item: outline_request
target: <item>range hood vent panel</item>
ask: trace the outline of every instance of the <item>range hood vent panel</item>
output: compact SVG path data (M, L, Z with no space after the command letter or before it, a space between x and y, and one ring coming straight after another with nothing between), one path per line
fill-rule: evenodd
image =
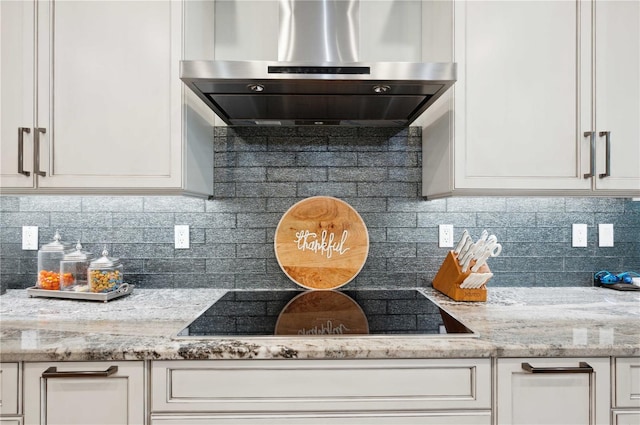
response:
M221 109L237 120L270 120L275 116L286 117L290 120L299 121L358 121L367 120L372 116L385 116L386 120L406 121L408 116L419 107L425 98L420 96L386 97L374 97L339 95L305 95L275 96L265 95L247 96L219 95L211 100Z

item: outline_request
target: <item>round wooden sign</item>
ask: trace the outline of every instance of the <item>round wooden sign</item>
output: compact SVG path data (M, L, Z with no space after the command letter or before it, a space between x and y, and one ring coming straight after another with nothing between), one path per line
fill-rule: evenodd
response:
M361 308L355 301L345 294L337 291L307 291L295 297L284 307L279 316L275 328L275 335L337 335L356 334L365 335L369 333L368 320Z
M308 289L333 289L344 285L352 280L360 271L364 265L368 255L369 245L368 231L360 215L347 203L337 198L322 196L306 198L292 206L282 217L276 230L274 241L275 252L278 263L286 275L297 284Z

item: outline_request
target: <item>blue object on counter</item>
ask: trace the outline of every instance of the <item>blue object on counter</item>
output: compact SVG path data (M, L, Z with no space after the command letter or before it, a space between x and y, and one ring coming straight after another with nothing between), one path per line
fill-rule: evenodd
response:
M626 283L632 283L633 277L640 277L640 274L630 271L625 272L617 274L617 275L604 270L596 273L594 276L595 281L603 284Z
M605 287L610 289L623 290L640 290L640 287L633 285L633 277L640 277L640 274L631 271L615 274L603 270L594 274L594 281L596 286Z
M636 273L637 272L627 271L629 272L624 272L617 275L621 280L622 282L627 283L632 283L633 281L633 277L640 277L640 274Z

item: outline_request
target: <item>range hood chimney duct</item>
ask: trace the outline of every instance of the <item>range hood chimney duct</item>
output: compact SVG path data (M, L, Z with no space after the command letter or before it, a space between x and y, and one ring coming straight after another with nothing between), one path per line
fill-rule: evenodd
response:
M360 0L279 0L279 18L278 61L181 61L181 79L190 88L227 124L233 126L278 125L329 125L407 127L452 85L456 78L456 65L451 63L379 62L361 62L359 57L360 17Z
M320 0L312 1L280 0L279 7L280 30L278 44L278 61L285 62L346 63L359 62L359 53L360 15L359 0Z

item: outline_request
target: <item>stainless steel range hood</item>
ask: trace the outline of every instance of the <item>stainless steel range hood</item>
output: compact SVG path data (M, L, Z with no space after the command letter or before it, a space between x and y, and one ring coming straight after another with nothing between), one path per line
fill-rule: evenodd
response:
M409 125L454 83L456 78L456 65L451 63L374 62L358 62L359 0L280 0L280 37L278 43L278 61L181 61L181 79L190 88L226 123L233 126L270 125L327 125L404 127Z

